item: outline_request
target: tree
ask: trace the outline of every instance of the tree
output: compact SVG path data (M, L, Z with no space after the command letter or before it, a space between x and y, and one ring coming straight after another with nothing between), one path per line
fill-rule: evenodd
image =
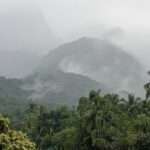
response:
M146 99L150 98L150 82L149 82L145 84L144 87L144 88L146 92ZM150 71L148 71L148 75L150 75Z
M43 150L47 149L62 150L123 150L149 150L150 144L150 99L144 100L143 101L139 98L136 98L134 94L129 94L127 99L120 99L118 94L109 94L102 96L99 91L92 90L89 95L89 97L81 97L79 100L79 104L76 109L75 107L70 108L66 106L62 106L55 109L49 111L44 108L37 105L30 105L25 118L30 122L30 127L27 131L29 137L36 142L37 148ZM9 121L5 117L0 126L1 138L5 141L6 137L2 135L9 133ZM9 134L10 135L13 137L15 137L17 133L12 134L14 135ZM2 143L10 143L6 141Z
M146 93L146 99L150 98L150 83L145 84L144 86Z
M37 149L35 148L35 144L30 141L27 136L27 135L19 131L11 130L10 127L10 123L8 119L8 118L3 117L0 113L0 149L3 150L30 150L28 149L33 150Z

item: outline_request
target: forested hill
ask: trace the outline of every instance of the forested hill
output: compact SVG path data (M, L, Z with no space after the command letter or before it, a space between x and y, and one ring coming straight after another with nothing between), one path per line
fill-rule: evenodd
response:
M17 149L11 149L14 150L20 150L20 144L25 150L30 147L30 150L40 149L41 150L58 149L69 150L136 150L149 150L150 144L150 99L150 88L148 88L150 84L149 83L144 86L147 92L147 98L145 99L136 98L133 94L129 94L127 99L122 99L116 94L109 94L102 96L100 91L95 91L93 90L90 92L88 97L81 97L77 107L72 107L62 106L52 110L47 109L43 106L32 103L29 105L25 112L26 112L19 122L12 122L11 125L14 129L19 130L26 132L28 136L34 143L33 143L23 134L9 129L9 123L8 119L3 117L0 114L0 126L1 124L0 133L0 147L7 149L10 147L17 147Z
M91 38L82 38L68 43L67 43L55 49L50 51L48 55L46 55L38 68L34 70L31 74L24 79L25 80L24 89L29 90L33 90L36 92L31 95L32 99L51 105L65 104L70 105L76 105L78 97L84 95L88 95L88 91L92 89L101 89L104 94L111 92L120 93L124 96L131 92L136 94L139 96L143 96L144 94L143 86L146 81L146 72L144 68L137 59L127 53L120 48L114 45L107 40L103 40Z
M16 113L14 112L18 110L19 108L20 110L25 109L25 106L27 106L28 102L29 95L31 95L32 91L27 91L23 89L22 88L23 84L23 80L19 79L11 78L0 77L0 112L3 113L7 114Z
M115 92L127 96L129 92L135 93L139 96L143 96L144 91L143 88L146 78L144 75L145 70L142 66L137 60L137 59L125 52L120 48L105 40L101 40L92 38L82 38L75 41L68 43L57 48L49 52L49 54L44 57L39 67L34 70L31 74L26 77L22 79L7 79L3 77L0 80L0 89L1 111L9 112L8 110L14 111L14 107L23 106L30 99L36 102L49 106L54 107L62 105L77 105L78 98L83 95L87 96L89 91L92 89L96 90L101 89L103 94Z
M56 68L64 72L69 73L74 73L83 75L88 77L98 82L106 84L109 87L113 88L115 92L119 91L124 90L135 93L140 96L144 93L143 86L143 84L147 81L146 76L146 72L144 68L140 62L133 56L129 54L123 50L119 47L106 40L86 37L79 39L63 45L55 49L50 51L48 55L44 57L43 62L41 66L43 66L49 70L49 72L51 67Z
M28 104L33 101L40 104L53 108L62 105L66 105L70 106L77 105L78 99L83 95L88 95L88 91L92 89L98 89L102 88L103 89L103 93L107 93L109 91L106 85L99 83L84 76L71 73L67 73L51 70L51 72L41 71L37 76L34 74L25 79L21 79L11 78L0 77L0 112L3 113L7 114L16 113L20 110L23 114Z
M88 91L92 89L102 89L103 93L107 94L110 90L109 86L108 88L104 83L97 82L93 80L88 77L78 74L72 73L66 73L62 71L55 68L50 67L48 68L40 68L33 73L24 80L24 89L29 90L34 90L34 92L31 96L32 100L37 100L38 102L47 104L53 106L67 105L70 106L77 105L78 101L78 98L82 96L83 95L88 95Z

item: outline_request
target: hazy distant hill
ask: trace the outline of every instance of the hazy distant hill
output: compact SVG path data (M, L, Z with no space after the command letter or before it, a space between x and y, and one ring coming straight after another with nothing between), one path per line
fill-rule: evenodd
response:
M11 114L12 112L14 113L18 111L19 110L24 110L24 109L27 105L29 102L28 96L29 97L31 95L32 91L27 91L23 89L22 88L23 84L23 80L14 78L10 78L0 77L0 112L3 113L7 114L7 113Z
M34 9L34 11L28 11L28 13L25 12L27 11L16 12L8 13L4 14L6 15L0 14L0 51L8 51L12 50L16 51L17 50L34 51L46 52L50 49L55 47L55 46L59 44L59 39L56 38L51 31L44 18L38 9Z
M135 92L138 96L144 91L142 90L146 79L143 75L144 71L141 64L132 56L123 51L119 48L112 44L104 40L100 40L91 38L83 38L61 46L54 50L50 51L48 55L44 57L42 62L40 66L36 69L28 76L23 79L12 79L0 78L0 101L3 102L1 109L4 109L7 105L6 110L13 107L14 101L18 106L28 102L30 98L41 103L45 105L51 105L52 107L58 105L76 105L80 96L87 96L90 90L95 89L101 89L103 93L106 93L116 91L124 91L120 93L124 96L129 92Z
M25 83L24 88L27 90L34 90L35 92L30 96L35 100L41 101L46 103L55 105L58 104L67 104L69 105L76 104L77 98L83 95L87 95L90 89L101 89L104 93L113 91L117 92L121 91L125 91L125 93L131 92L135 92L137 95L141 95L143 92L143 86L146 81L143 75L145 72L141 65L135 58L114 45L105 40L101 40L92 38L82 38L67 44L61 46L54 50L50 51L48 55L44 57L43 61L38 69L37 69L29 76L25 79Z
M0 15L0 76L3 75L3 76L12 77L22 77L26 75L30 72L37 67L37 61L39 61L39 56L37 56L40 52L40 55L45 53L59 44L61 40L55 37L51 31L40 11L38 9L34 9L28 10L28 6L23 6L18 10L20 11L14 11L3 14L2 12Z
M87 76L95 81L104 83L116 90L119 91L125 90L133 92L140 96L143 91L143 85L146 81L145 75L145 71L143 67L138 60L118 47L105 40L101 40L92 38L81 38L81 39L71 42L61 46L54 50L49 52L49 54L45 57L43 61L43 65L48 67L52 66L67 73L72 73L81 74Z
M87 96L89 91L93 89L98 90L98 89L102 89L103 93L107 93L109 88L105 84L97 82L85 76L77 74L71 73L66 73L62 71L52 67L48 67L50 68L41 68L35 71L32 75L28 76L25 80L24 89L29 91L31 90L35 92L31 95L32 100L33 99L43 103L43 104L47 104L55 106L58 105L76 105L78 101L78 98L82 96Z

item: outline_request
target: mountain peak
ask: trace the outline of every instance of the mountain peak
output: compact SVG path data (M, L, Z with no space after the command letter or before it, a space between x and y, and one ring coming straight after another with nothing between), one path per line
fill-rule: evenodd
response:
M99 43L104 42L109 42L103 39L100 39L92 37L82 37L78 39L71 42L70 43L82 42L87 44L90 43L95 42Z
M87 41L92 40L99 40L97 38L89 37L82 37L77 40L82 41L86 41L89 40Z
M44 59L44 65L48 66L49 69L51 67L49 66L54 66L64 72L69 73L81 74L87 76L92 79L99 82L103 82L109 85L115 89L126 90L132 91L135 93L138 93L136 91L142 91L140 88L135 91L132 90L136 89L138 87L142 87L145 81L143 74L144 70L142 66L138 60L117 46L106 40L93 38L89 37L83 37L79 39L63 45L50 52Z

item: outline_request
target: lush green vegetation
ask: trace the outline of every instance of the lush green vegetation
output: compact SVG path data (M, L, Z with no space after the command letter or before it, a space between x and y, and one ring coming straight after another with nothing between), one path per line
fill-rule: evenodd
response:
M149 150L150 148L150 83L146 83L144 87L146 92L146 99L137 98L134 94L129 94L127 99L120 98L118 94L109 94L102 96L101 92L100 90L96 91L93 90L90 92L88 97L81 97L77 107L72 107L62 106L55 109L50 108L34 103L30 103L25 109L24 113L18 108L17 112L8 116L11 121L10 124L8 119L0 115L0 149L17 150L32 150L37 149L42 150ZM34 144L30 141L32 141L36 144L36 148ZM28 136L30 140L26 137Z
M15 131L16 130L11 130L10 127L10 123L8 118L4 117L0 114L0 149L3 150L35 150L36 148L35 149L35 144L30 141L24 133Z
M133 94L129 94L128 99L120 99L117 94L108 94L104 96L101 95L100 91L96 91L92 90L89 94L89 97L80 97L78 108L74 107L70 108L66 106L60 107L54 110L48 110L43 106L31 103L26 111L24 118L21 123L22 124L12 123L13 127L27 133L31 140L35 142L38 149L45 150L49 149L56 150L142 150L149 150L150 144L150 104L149 95L148 84L145 85L146 93L146 99L143 100L139 98L136 98Z
M22 110L23 110L28 106L29 102L28 98L32 91L28 91L23 89L22 87L23 85L23 81L22 79L10 78L0 77L0 111L1 113L10 114L15 114L19 109Z

